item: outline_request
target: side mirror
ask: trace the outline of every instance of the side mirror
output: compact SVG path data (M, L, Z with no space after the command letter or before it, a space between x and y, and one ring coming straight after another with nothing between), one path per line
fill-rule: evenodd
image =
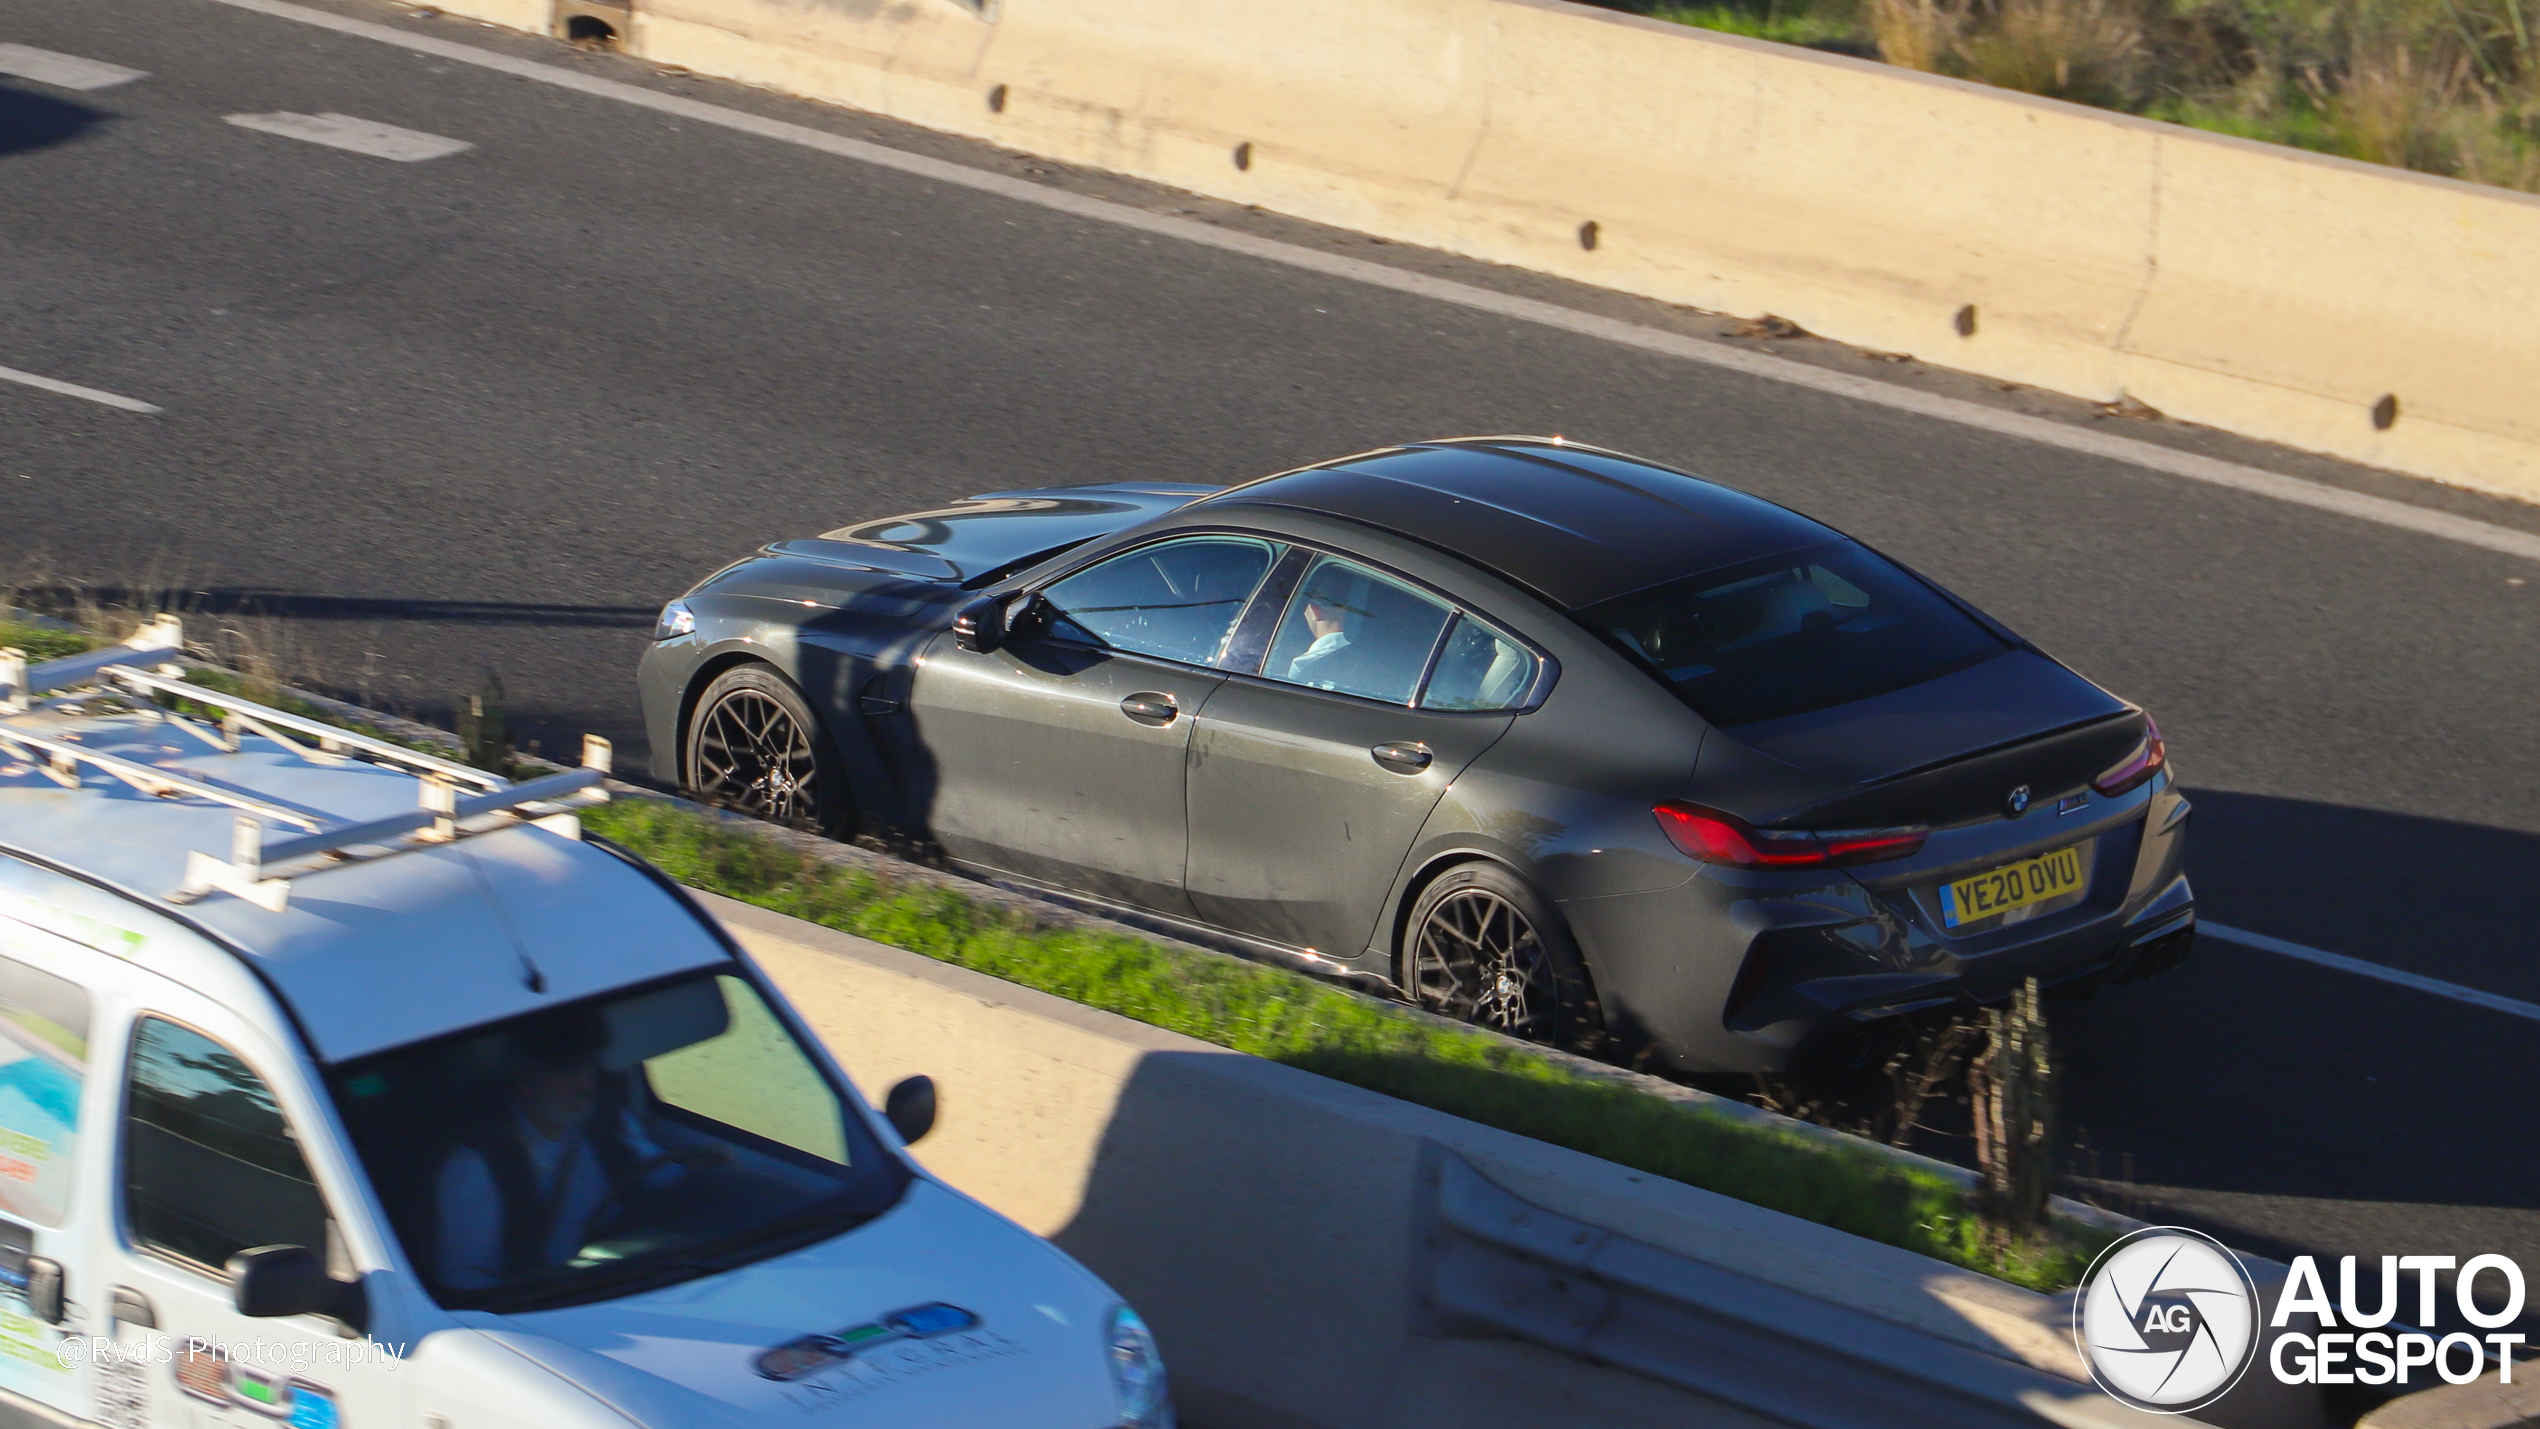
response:
M974 601L956 614L952 627L956 646L965 652L982 653L993 651L1003 644L1007 635L1006 608L1009 597L1000 596Z
M904 1079L892 1087L885 1098L884 1115L905 1144L914 1144L930 1132L936 1122L938 1103L936 1086L929 1076L917 1075Z
M29 1255L24 1268L26 1279L24 1291L30 1314L44 1323L58 1325L66 1318L66 1294L64 1269L58 1262L49 1258Z
M307 1314L331 1315L359 1332L367 1329L367 1296L359 1281L338 1281L329 1275L318 1253L298 1245L275 1245L241 1251L230 1258L226 1268L232 1280L234 1305L241 1315L252 1318L271 1318Z
M1032 632L1044 618L1047 604L1038 592L985 597L966 606L956 615L952 627L957 648L974 653L993 651L1015 637Z

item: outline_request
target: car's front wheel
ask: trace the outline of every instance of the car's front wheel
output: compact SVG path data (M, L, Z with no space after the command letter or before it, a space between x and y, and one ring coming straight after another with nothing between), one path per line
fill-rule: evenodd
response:
M843 772L822 726L795 686L774 668L746 663L720 673L699 697L689 727L684 765L687 787L697 800L770 821L840 837L850 831L850 808Z
M1416 901L1405 926L1404 982L1414 1004L1428 1011L1535 1042L1591 1051L1602 1039L1602 1023L1575 944L1558 912L1525 881L1495 863L1475 862L1455 866L1431 881Z

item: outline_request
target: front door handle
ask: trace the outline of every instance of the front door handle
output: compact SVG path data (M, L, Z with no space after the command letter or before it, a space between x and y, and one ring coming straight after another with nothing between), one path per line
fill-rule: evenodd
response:
M1375 746L1369 751L1376 762L1394 772L1409 775L1415 775L1425 770L1434 758L1428 747L1419 742L1390 742Z
M1133 693L1120 701L1120 708L1130 719L1143 724L1159 727L1171 724L1178 716L1178 704L1170 693L1150 692Z
M147 1296L132 1287L118 1285L112 1288L109 1300L109 1319L124 1325L155 1330L159 1328L154 1306Z

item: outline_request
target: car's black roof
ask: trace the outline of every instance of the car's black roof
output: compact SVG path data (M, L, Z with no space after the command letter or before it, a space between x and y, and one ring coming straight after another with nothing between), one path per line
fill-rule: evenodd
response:
M1361 521L1461 556L1572 609L1729 564L1841 538L1840 533L1780 506L1725 486L1612 452L1536 438L1511 437L1411 444L1238 486L1202 504L1273 504Z

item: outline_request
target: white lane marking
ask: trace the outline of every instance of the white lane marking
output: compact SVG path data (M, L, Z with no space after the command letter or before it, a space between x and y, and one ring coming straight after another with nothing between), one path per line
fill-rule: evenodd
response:
M278 112L261 114L236 114L225 116L226 122L242 128L288 137L400 162L419 162L455 154L475 147L468 142L335 113L309 114Z
M2262 935L2199 920L2199 932L2242 945L2540 1023L2540 1005L2511 998Z
M231 7L288 19L519 77L1124 227L1840 396L2519 557L2540 561L2540 535L2111 434L1940 396L1558 306L1141 210L802 126L310 9L282 0L214 0Z
M100 390L60 381L13 369L0 367L0 381L7 381L79 398L142 414L157 414L164 410L154 405Z
M16 44L0 44L0 73L56 87L78 91L97 90L144 78L144 71Z

